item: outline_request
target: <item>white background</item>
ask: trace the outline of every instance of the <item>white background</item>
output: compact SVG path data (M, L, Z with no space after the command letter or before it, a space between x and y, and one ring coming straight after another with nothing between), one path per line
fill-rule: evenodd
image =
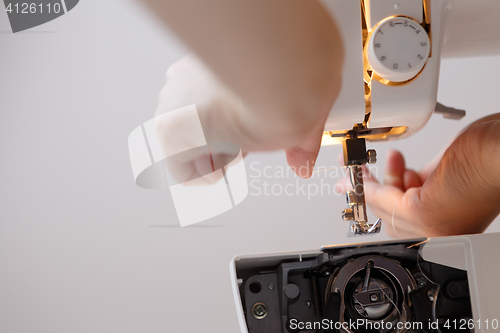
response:
M62 18L23 33L11 34L5 11L0 10L0 294L0 332L61 332L194 332L215 333L239 331L229 277L229 261L238 254L318 248L322 245L360 241L346 238L347 226L339 217L346 200L340 196L314 196L309 200L304 196L255 196L251 187L249 197L235 209L194 227L180 229L169 191L143 190L134 184L128 154L127 137L134 128L152 117L167 67L188 51L141 6L131 1L105 0L84 0ZM439 99L442 104L466 109L469 115L459 123L435 115L421 132L404 141L369 145L378 151L382 171L387 148L398 148L406 154L410 166L418 169L440 151L449 140L468 123L490 113L498 112L498 80L500 57L444 60L442 64ZM246 162L249 178L257 175L250 167L252 162L261 162L260 166L286 167L284 153L250 154ZM335 166L340 147L326 147L320 152L319 166ZM297 178L269 179L270 184L295 183ZM298 184L327 182L333 185L337 179L315 178ZM498 218L488 231L500 231ZM388 239L382 234L368 240Z

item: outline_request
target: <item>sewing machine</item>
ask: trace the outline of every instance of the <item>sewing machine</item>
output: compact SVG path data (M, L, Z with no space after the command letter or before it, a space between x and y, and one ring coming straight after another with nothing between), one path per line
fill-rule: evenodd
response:
M493 278L500 273L498 266L494 265L500 234L490 234L323 247L320 251L309 251L236 257L231 264L233 288L242 332L404 332L468 331L483 332L498 329L500 294ZM368 223L361 166L376 162L376 151L367 148L367 142L406 138L420 130L435 111L450 119L460 119L466 112L437 103L437 93L441 58L449 56L470 56L500 53L500 38L494 28L500 18L500 1L434 0L322 0L324 5L334 18L343 38L345 57L342 88L325 125L323 144L342 143L345 167L348 168L353 189L347 193L348 208L343 210L342 218L350 223L349 235L363 235L379 233L382 222ZM413 323L421 323L423 327L414 327Z
M500 267L496 264L500 234L487 234L347 245L327 246L318 251L307 251L288 253L239 256L231 262L231 277L240 327L242 333L343 332L487 332L500 330L500 293L495 279L500 273Z
M326 122L323 144L342 143L345 167L349 169L353 190L347 193L348 208L342 212L343 219L350 222L350 235L364 235L380 232L381 221L371 224L367 221L361 166L367 163L376 163L376 151L366 149L366 141L394 140L408 137L420 130L427 122L434 112L440 112L447 118L459 119L465 115L465 111L446 107L436 102L441 58L445 56L476 55L500 52L499 38L493 28L496 18L500 18L498 2L492 1L436 0L407 0L401 1L383 0L347 1L323 0L323 4L333 16L342 35L345 49L345 62L343 76L343 86Z

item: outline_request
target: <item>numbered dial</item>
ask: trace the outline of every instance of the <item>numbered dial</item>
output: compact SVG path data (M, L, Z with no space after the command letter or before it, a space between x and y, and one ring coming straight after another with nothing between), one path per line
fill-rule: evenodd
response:
M430 41L426 32L419 23L411 19L404 17L394 17L383 20L376 28L372 34L367 47L367 55L368 61L374 72L384 79L395 82L401 82L409 80L416 76L424 66L428 58L430 50Z

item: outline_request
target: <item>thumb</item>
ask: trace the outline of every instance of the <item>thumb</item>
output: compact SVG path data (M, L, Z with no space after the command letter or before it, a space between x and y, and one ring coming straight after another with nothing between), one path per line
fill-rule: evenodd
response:
M315 164L319 151L321 144L322 135L323 135L322 131L313 131L315 133L306 138L303 142L296 146L290 148L286 148L285 150L287 161L289 165L296 174L300 177L305 179L310 178L313 172Z

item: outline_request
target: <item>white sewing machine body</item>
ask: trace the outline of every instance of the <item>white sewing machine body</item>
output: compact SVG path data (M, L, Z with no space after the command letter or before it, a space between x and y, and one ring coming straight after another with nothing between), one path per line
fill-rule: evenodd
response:
M379 322L392 323L394 329L384 332L419 332L419 324L437 323L441 328L468 327L472 333L495 331L500 328L500 291L494 278L500 274L500 266L496 264L498 245L500 241L500 233L446 237L426 239L330 246L325 247L320 251L310 251L238 256L231 263L231 278L241 332L248 333L262 333L317 332L306 329L294 330L292 324L298 326L325 320L337 322L341 332L364 332L363 328L348 325L350 321ZM372 297L383 297L388 304L375 303L364 308L357 303L362 301L362 291L354 286L366 275L366 263L372 261L367 293ZM316 271L318 279L316 287L311 279ZM335 302L329 302L329 293L336 296ZM404 329L397 329L397 322L403 323ZM321 314L314 313L319 305ZM332 314L332 309L341 313ZM362 312L371 307L372 311ZM390 306L390 301L398 307ZM379 270L383 275L376 275Z
M426 124L436 107L441 57L470 56L500 53L500 39L496 26L500 16L500 2L492 0L480 0L476 1L460 0L370 0L358 1L330 0L321 0L334 18L341 33L344 44L345 58L342 88L325 125L325 131L341 133L352 128L354 124L362 123L367 113L371 113L367 128L393 128L393 132L388 135L366 135L367 140L382 140L408 137L418 131ZM388 72L401 73L408 69L409 62L421 54L407 54L408 60L403 63L399 60L399 69L393 69L397 64L391 62L387 69L368 61L366 54L376 42L372 35L382 21L396 17L409 18L415 22L412 27L400 25L384 28L385 32L401 30L402 35L406 29L408 37L412 31L415 38L427 32L430 42L429 54L422 70L408 80L395 81L376 79L375 75L369 75L372 66ZM412 46L411 42L403 43L397 40L398 45L393 45L392 52ZM422 57L425 57L425 47L422 47ZM417 30L423 30L417 35Z

